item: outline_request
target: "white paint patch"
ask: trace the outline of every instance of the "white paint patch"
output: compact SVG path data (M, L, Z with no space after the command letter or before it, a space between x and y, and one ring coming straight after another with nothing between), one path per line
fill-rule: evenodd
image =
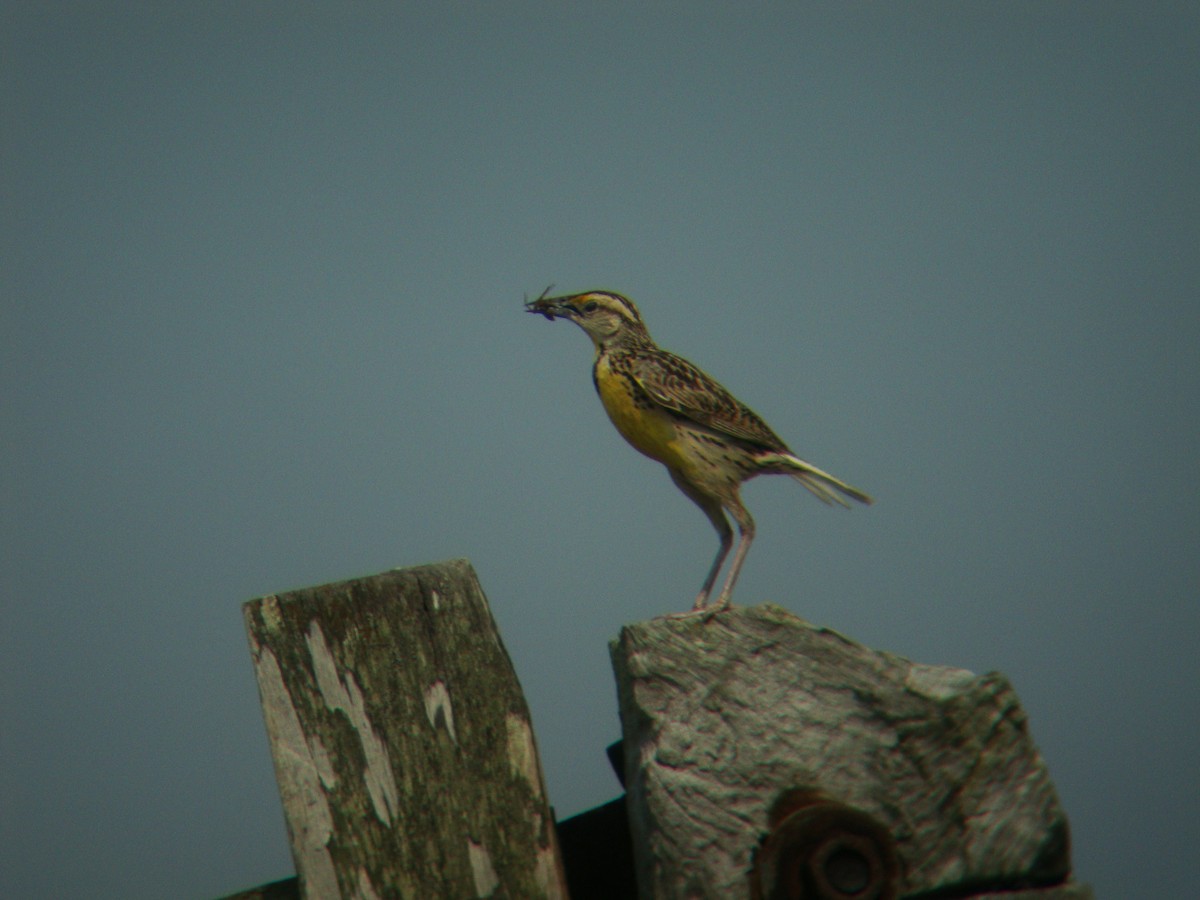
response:
M499 885L499 880L496 874L488 852L484 845L476 843L468 837L467 842L467 849L469 861L472 872L477 897L482 898L489 897Z
M254 664L283 807L288 820L292 848L298 871L310 896L336 898L340 897L336 874L327 845L333 833L332 814L320 782L324 780L322 768L328 765L327 754L323 762L314 756L308 744L276 658L270 650L261 648L255 643L253 647Z
M510 765L515 773L528 783L534 795L539 801L542 797L542 782L533 734L529 722L523 717L510 712L506 717L507 753Z
M332 764L331 758L327 750L321 741L319 735L314 735L308 740L308 746L318 775L322 784L327 790L336 787L338 780L337 774Z
M535 882L542 892L546 900L567 900L562 879L560 877L555 851L553 846L539 848L535 864Z
M375 891L368 874L364 868L360 867L357 869L356 900L381 900L377 892Z
M344 679L338 676L337 665L318 623L314 620L311 624L306 638L318 686L328 709L343 712L360 738L366 763L363 778L376 815L385 825L389 825L398 812L398 791L387 748L374 729L368 717L362 692L353 673L348 671Z
M457 739L452 706L447 687L443 681L438 680L427 688L424 695L425 710L431 725L436 729L438 725L439 718L453 741L457 744Z
M268 595L263 597L260 606L260 611L264 624L269 631L278 631L282 623L282 617L280 611L279 601L277 595Z

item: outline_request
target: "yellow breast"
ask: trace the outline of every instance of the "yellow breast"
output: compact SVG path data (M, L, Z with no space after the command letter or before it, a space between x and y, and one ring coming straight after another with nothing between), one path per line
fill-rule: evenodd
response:
M669 466L678 467L683 461L679 457L675 426L667 413L659 408L640 405L636 402L632 386L626 377L613 371L607 358L602 355L598 360L594 371L596 387L603 405L611 421L624 438L635 448L644 454Z

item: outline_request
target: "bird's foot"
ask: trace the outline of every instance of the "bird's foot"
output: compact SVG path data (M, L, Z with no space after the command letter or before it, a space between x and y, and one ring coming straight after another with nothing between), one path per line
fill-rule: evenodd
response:
M706 623L719 613L725 611L731 607L729 597L719 599L716 603L708 604L702 602L705 598L698 599L695 606L689 611L667 614L661 618L680 620L701 617Z

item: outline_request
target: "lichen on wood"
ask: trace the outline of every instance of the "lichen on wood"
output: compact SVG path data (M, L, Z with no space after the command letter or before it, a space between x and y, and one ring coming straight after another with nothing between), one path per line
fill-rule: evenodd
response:
M527 706L474 571L464 559L265 597L245 604L244 613L292 849L303 896L325 900L340 897L459 897L566 898L565 884Z

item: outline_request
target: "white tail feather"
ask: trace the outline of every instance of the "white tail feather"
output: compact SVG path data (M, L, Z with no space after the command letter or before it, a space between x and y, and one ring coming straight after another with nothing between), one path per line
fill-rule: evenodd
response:
M779 454L777 459L781 466L781 471L791 475L819 499L828 504L836 503L848 509L850 504L845 501L844 496L868 505L874 502L869 495L805 461L790 454Z

